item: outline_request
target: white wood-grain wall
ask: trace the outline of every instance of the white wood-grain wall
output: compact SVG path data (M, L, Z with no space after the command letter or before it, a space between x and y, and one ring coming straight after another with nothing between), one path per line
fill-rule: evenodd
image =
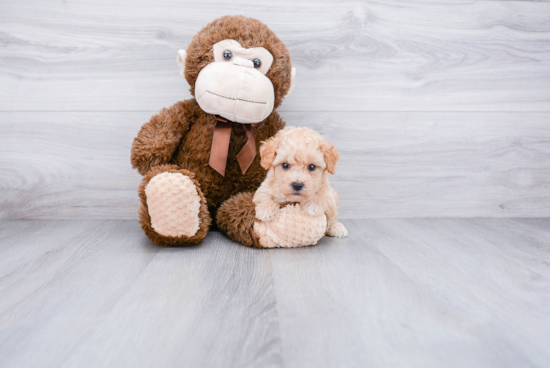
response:
M341 161L332 182L341 197L340 211L342 218L393 217L517 217L550 216L550 2L526 1L407 1L293 1L264 2L255 0L221 1L130 0L74 1L14 0L0 2L0 219L136 218L139 175L130 168L130 146L140 126L162 107L190 97L186 81L179 76L175 60L177 50L186 47L194 33L214 18L227 14L243 14L263 20L288 45L297 74L296 88L279 110L289 125L310 126L328 137L341 151Z

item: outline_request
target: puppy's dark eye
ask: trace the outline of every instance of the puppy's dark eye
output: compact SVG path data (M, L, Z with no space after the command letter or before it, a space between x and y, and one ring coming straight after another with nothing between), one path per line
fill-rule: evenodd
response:
M233 56L231 51L229 50L225 50L223 53L223 58L226 60L231 60L232 56Z
M313 164L311 164L308 166L308 170L310 171L314 171L316 168L317 167Z
M259 59L255 59L253 60L254 68L260 68L261 64L261 61Z
M283 163L282 166L284 170L286 170L290 168L290 165L287 163Z

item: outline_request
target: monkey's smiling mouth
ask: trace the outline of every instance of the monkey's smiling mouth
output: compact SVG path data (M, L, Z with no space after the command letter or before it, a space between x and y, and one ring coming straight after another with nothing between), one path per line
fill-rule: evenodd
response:
M213 95L227 99L233 100L237 100L251 103L262 104L266 104L266 102L261 102L251 101L243 99L237 98L233 98L225 96L212 92L208 90L205 91Z

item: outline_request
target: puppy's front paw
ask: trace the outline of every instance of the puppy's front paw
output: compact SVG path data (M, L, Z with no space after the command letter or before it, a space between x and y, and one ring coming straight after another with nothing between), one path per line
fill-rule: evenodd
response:
M279 212L279 206L276 204L260 204L256 206L255 213L255 217L259 220L266 222L272 221L278 214Z
M313 217L320 216L325 213L324 212L323 207L317 204L310 203L305 205L304 209L308 215L313 216Z
M342 223L338 222L329 227L327 230L326 235L333 237L341 238L349 236L348 235L348 231Z

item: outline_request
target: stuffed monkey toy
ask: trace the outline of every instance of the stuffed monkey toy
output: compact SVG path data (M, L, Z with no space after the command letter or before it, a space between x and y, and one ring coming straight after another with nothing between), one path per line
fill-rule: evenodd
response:
M205 237L221 205L230 199L225 211L217 220L218 227L227 234L239 233L238 239L245 239L246 245L254 245L256 241L251 231L255 207L250 197L266 177L266 171L260 165L259 144L274 135L286 125L275 110L294 87L295 73L287 48L269 28L258 20L240 16L224 16L208 24L193 37L186 51L180 50L177 56L177 62L194 98L176 103L168 108L164 108L143 125L132 145L131 165L144 176L138 190L140 199L139 212L140 223L147 236L156 244L162 246L177 246L197 244Z

